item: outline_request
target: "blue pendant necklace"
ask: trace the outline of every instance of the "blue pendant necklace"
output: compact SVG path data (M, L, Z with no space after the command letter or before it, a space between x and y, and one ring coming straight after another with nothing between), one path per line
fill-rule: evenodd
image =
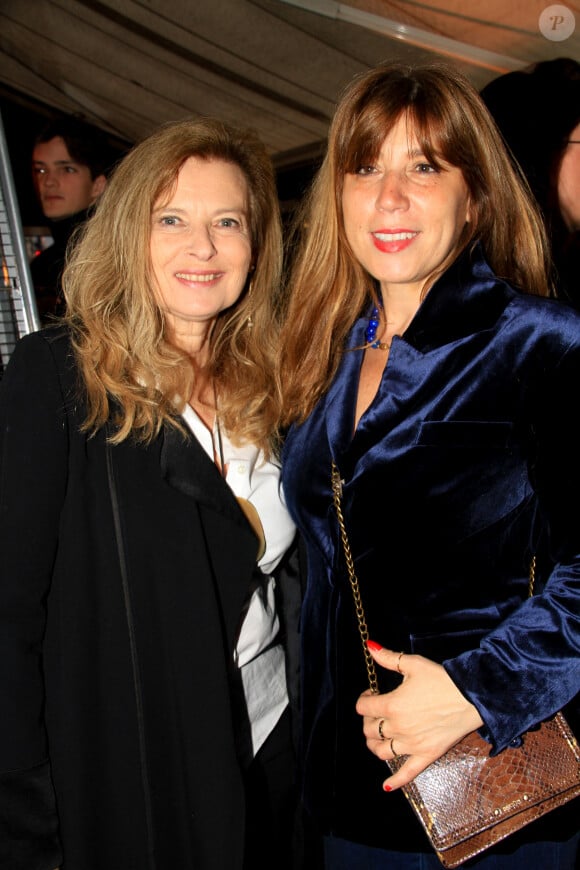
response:
M365 336L367 343L370 348L384 350L389 350L391 343L380 342L376 337L377 330L380 323L380 314L379 307L374 307L371 313L365 332Z

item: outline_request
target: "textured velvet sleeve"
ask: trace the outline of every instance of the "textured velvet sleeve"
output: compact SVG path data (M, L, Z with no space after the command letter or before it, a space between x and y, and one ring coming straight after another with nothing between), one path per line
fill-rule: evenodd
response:
M528 386L528 402L531 425L530 479L538 498L539 515L546 531L553 568L545 580L545 586L484 639L479 648L443 663L453 680L478 709L485 723L483 731L498 752L530 727L548 717L573 699L580 691L580 430L576 406L580 385L580 339L577 319L571 317L569 328L563 315L557 334L552 336L548 352L541 345L533 348L539 374Z
M19 341L0 384L0 867L12 870L53 870L61 861L54 791L52 786L43 717L44 693L42 670L42 643L46 619L46 603L58 541L58 526L67 473L67 435L64 402L50 344L38 333Z

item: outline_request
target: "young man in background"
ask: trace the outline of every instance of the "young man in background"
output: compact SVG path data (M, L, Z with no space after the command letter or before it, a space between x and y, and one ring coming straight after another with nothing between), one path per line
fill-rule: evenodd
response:
M69 240L76 227L87 219L93 206L105 188L107 181L107 169L111 159L105 138L98 129L75 117L68 117L49 122L36 137L32 153L32 170L34 183L39 202L54 242L47 248L33 258L30 268L41 323L49 321L52 315L63 314L64 306L60 281Z

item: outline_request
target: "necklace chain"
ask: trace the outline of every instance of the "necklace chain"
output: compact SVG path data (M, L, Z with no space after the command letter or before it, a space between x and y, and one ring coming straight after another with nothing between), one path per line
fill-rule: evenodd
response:
M217 452L214 447L214 452L216 452L219 460L222 477L225 479L226 475L223 444L222 435L219 419L218 410L218 403L217 392L214 379L213 386L215 410L215 419L214 424L217 435ZM212 441L213 439L213 432L212 434Z

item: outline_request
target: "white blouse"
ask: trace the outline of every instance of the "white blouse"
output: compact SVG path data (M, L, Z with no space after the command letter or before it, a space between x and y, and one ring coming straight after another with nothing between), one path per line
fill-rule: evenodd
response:
M256 754L275 726L288 703L284 654L281 644L275 642L280 626L274 599L275 580L271 573L279 563L294 538L295 526L286 509L280 478L280 467L276 462L264 460L263 452L253 445L234 446L222 430L221 435L224 466L227 470L226 479L235 496L247 499L256 508L264 530L266 546L258 565L264 575L264 584L253 591L241 628L234 655L235 661L240 670L251 728L252 754ZM182 416L192 432L213 461L214 447L219 435L216 423L212 434L191 407L187 404Z

